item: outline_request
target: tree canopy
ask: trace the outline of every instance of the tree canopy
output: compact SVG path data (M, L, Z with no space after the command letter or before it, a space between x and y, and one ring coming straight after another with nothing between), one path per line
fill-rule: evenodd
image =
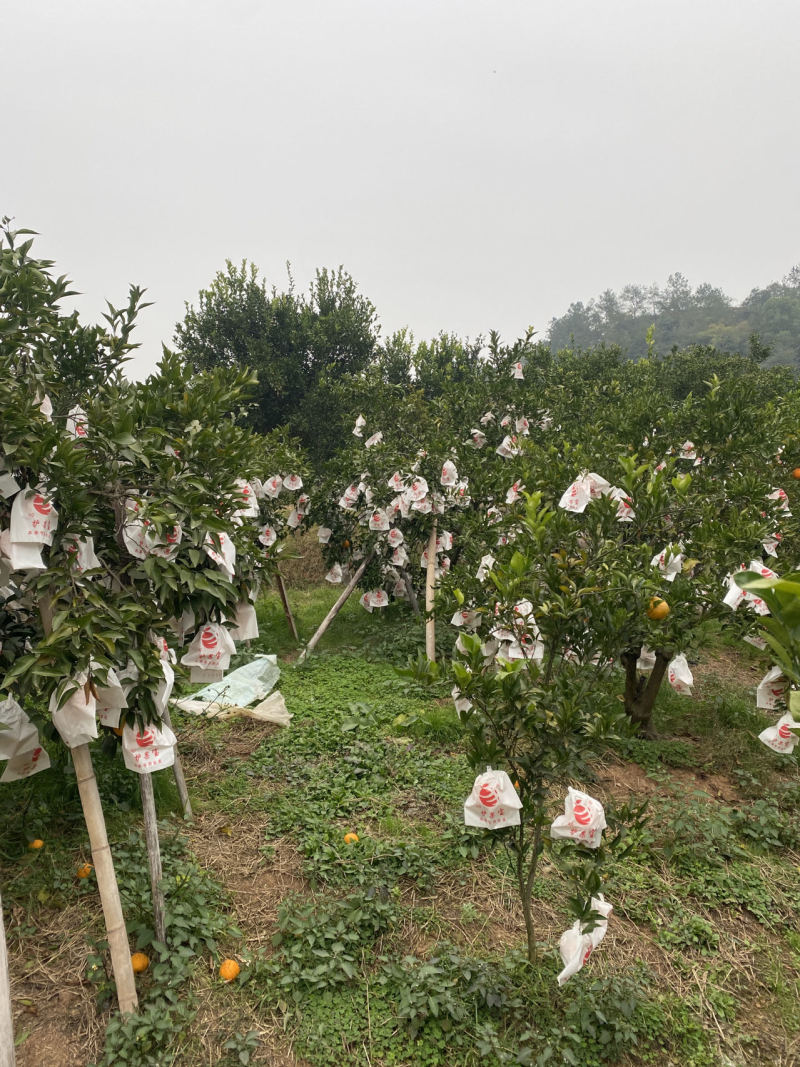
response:
M568 347L586 348L605 343L619 345L630 359L640 359L648 352L647 330L653 325L660 351L668 351L676 346L702 345L749 356L768 365L787 364L800 367L800 266L795 266L782 280L754 290L738 306L719 288L703 282L694 289L682 273L671 274L665 286L633 284L626 285L618 293L609 289L587 303L574 301L564 314L550 321L550 343L555 350Z

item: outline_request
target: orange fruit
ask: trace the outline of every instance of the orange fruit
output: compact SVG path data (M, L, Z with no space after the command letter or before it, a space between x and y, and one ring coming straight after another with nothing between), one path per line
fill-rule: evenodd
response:
M234 960L229 958L224 960L220 966L219 971L220 978L227 982L234 980L240 974L240 965Z
M793 469L792 475L794 479L800 479L800 467Z
M92 864L87 862L80 866L77 870L76 874L79 879L84 879L88 878L91 874L93 868Z
M662 621L669 615L671 610L669 604L664 600L654 596L650 601L649 606L646 613L648 618L654 621Z
M351 844L356 843L360 840L357 834L353 832L349 832L344 835L344 843Z
M350 548L350 541L346 539L343 542L343 546L346 550Z
M145 971L149 966L149 957L144 952L138 951L131 955L131 960L132 968L135 973L140 973Z
M44 845L44 841L41 839L34 839L29 843L28 848L31 850L36 850L41 849Z

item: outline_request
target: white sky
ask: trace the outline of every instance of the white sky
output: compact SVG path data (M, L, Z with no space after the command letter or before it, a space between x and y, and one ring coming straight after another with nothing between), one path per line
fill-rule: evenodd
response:
M129 281L146 286L155 305L143 314L137 338L144 343L131 372L137 377L151 370L185 309L228 259L256 261L268 282L284 288L289 259L299 288L306 288L316 267L344 265L377 308L384 335L405 324L423 339L443 329L471 337L495 327L510 341L532 323L541 332L569 303L633 281L663 283L673 270L720 286L736 299L786 273L800 258L800 140L798 136L800 7L796 0L218 0L71 0L0 0L3 95L0 213L42 233L35 247L75 280L86 317L98 318L106 298L123 304Z

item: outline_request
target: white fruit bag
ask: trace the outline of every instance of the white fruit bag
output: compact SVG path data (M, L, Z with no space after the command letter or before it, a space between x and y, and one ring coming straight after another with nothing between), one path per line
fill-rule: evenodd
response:
M0 703L0 759L9 759L19 752L26 751L34 746L38 741L38 733L26 714L17 702L10 696ZM32 735L33 743L28 743Z
M659 553L655 555L651 561L651 566L657 567L664 576L665 580L671 583L682 570L683 563L682 546L676 546L668 545Z
M76 438L83 439L88 436L88 425L86 413L80 406L75 406L69 412L66 421L66 428L67 432Z
M368 526L371 531L388 531L390 526L389 518L384 510L379 508L372 512L369 519Z
M277 498L283 486L283 480L280 476L276 475L269 478L263 483L262 487L264 495L271 499Z
M234 576L234 570L236 559L236 546L226 532L219 532L216 536L219 540L219 550L216 546L215 541L210 533L206 535L203 545L204 551L231 580Z
M167 659L162 659L161 664L163 675L163 679L159 684L153 696L153 700L156 707L160 714L163 715L167 709L174 684L174 671L171 665Z
M488 766L486 772L477 776L471 792L464 805L464 825L492 829L520 825L519 809L523 806L506 771L495 771Z
M792 753L798 741L798 735L793 731L800 729L800 723L794 720L791 712L787 712L779 719L775 725L767 728L758 735L760 741L778 753L787 754Z
M125 765L129 770L142 774L169 767L174 764L176 737L170 728L162 723L157 725L149 724L141 730L127 726L123 729L122 746Z
M556 818L551 825L550 834L552 839L571 839L590 848L596 848L600 846L602 838L602 832L607 826L603 806L598 800L583 792L568 787L568 793L565 802L565 813Z
M119 724L122 709L128 707L126 693L114 669L109 669L107 675L107 682L106 686L96 685L97 697L96 712L98 721L103 725L116 728Z
M9 760L0 779L0 784L26 778L40 771L50 767L50 759L45 749L39 745L30 750L16 755Z
M227 630L218 623L206 623L199 630L193 639L188 650L181 658L181 663L186 666L197 667L206 670L226 670L229 665L231 656L235 653L235 645Z
M458 480L458 474L455 465L451 460L447 460L443 465L440 479L442 486L454 486Z
M343 579L343 573L341 563L335 563L327 573L325 576L326 581L332 584L340 584Z
M693 676L686 658L684 654L679 654L672 659L668 665L667 670L667 678L669 683L676 692L681 694L690 695L694 683Z
M96 714L96 699L86 683L86 675L81 675L75 679L60 683L51 695L49 706L53 722L64 743L70 748L77 747L98 737ZM77 686L60 708L57 707L65 688Z
M756 696L757 709L772 710L777 707L779 703L784 701L789 687L789 680L778 666L773 666L767 673L757 687Z
M58 525L58 514L48 497L27 487L16 495L11 509L10 530L10 542L17 543L43 545L52 545L54 533Z
M235 616L236 627L230 631L230 635L234 642L257 639L259 635L258 623L255 609L252 603L248 601L242 601L237 604Z
M560 987L584 966L592 952L602 941L607 931L608 919L613 910L612 906L606 903L601 895L591 898L591 908L604 916L590 932L584 932L588 924L582 924L577 919L572 927L562 934L559 943L559 949L564 967L557 979Z
M636 665L636 670L644 673L650 671L654 668L656 660L656 656L654 651L645 646L642 645Z

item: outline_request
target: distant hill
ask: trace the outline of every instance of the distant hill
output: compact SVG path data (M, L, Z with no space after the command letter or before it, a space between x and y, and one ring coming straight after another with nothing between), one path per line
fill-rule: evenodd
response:
M766 365L788 364L800 370L800 267L798 263L783 280L752 291L740 305L735 305L722 290L706 283L693 288L683 274L676 273L669 276L666 287L627 284L619 293L609 289L587 303L573 302L565 314L550 322L550 345L555 350L571 347L587 348L603 342L620 346L631 359L638 359L647 354L646 332L654 324L657 351L663 353L692 344L711 345L721 350L751 355Z

